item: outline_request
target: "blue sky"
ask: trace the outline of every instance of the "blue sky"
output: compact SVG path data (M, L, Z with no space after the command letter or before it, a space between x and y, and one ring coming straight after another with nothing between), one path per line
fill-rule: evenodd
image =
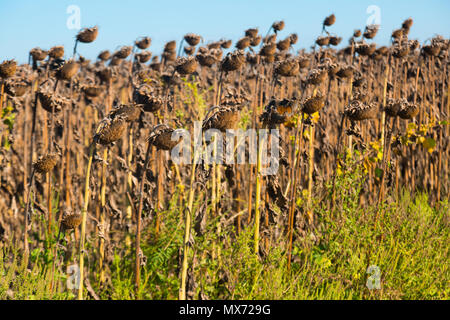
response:
M271 1L267 0L193 0L189 1L169 0L135 0L16 0L0 0L0 60L15 58L20 62L26 62L29 49L38 46L47 49L55 45L65 45L67 55L72 51L74 39L77 31L68 29L66 23L70 15L66 12L69 5L77 5L80 9L81 27L100 26L98 39L93 44L79 44L78 52L90 59L95 59L99 51L106 49L115 50L118 46L131 44L139 36L150 36L153 40L149 50L159 54L165 42L171 40L178 40L186 33L193 32L202 35L206 42L219 39L223 37L236 40L243 36L244 30L250 27L259 27L261 33L265 34L272 22L283 19L287 25L280 35L281 39L294 31L299 34L299 40L295 48L309 48L321 30L321 24L325 16L334 13L337 19L330 31L343 37L345 45L356 27L363 29L370 15L366 11L369 6L376 5L380 8L381 28L375 40L379 44L387 44L392 30L400 27L402 21L410 16L415 20L409 38L423 41L438 33L450 37L450 0L429 0L425 1L409 0L318 0L314 1L288 0Z

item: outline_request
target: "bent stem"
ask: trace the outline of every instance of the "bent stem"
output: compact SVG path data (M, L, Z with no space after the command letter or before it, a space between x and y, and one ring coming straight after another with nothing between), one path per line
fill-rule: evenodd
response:
M179 292L179 300L186 300L186 284L188 264L189 243L191 224L191 214L193 205L195 190L194 181L195 183L195 176L196 166L197 160L199 156L199 151L196 150L194 154L194 160L192 164L192 168L190 180L190 188L188 198L188 203L187 207L185 211L185 230L183 246L183 258L181 272L181 286Z
M140 284L140 249L141 227L141 217L143 206L144 187L146 178L146 173L148 165L150 158L150 153L152 145L151 143L148 143L147 148L143 170L142 176L139 189L139 205L136 218L137 222L136 231L136 242L135 247L136 245L135 260L135 289L136 299L138 299L139 295L138 296Z
M84 269L84 254L85 238L86 228L87 212L89 201L90 192L89 188L90 184L90 175L92 164L93 157L95 150L96 144L95 140L90 144L89 151L89 157L87 166L86 171L85 188L84 199L84 204L82 212L81 234L80 237L79 259L80 267L80 279L78 291L78 300L83 300L83 291Z
M259 245L260 213L261 191L261 176L262 152L263 148L262 147L261 138L259 138L258 151L257 161L256 180L255 193L256 191L255 200L255 219L254 242L254 253L258 255L259 249Z

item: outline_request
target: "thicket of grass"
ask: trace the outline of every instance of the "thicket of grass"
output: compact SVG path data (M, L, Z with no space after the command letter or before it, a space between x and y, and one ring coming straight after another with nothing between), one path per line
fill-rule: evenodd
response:
M336 212L329 212L326 206L327 201L316 201L314 212L318 222L315 227L306 230L306 236L294 238L292 270L287 271L286 244L282 238L272 242L267 254L255 256L253 252L253 231L251 225L236 236L233 225L222 228L219 234L217 219L210 219L202 235L194 234L189 266L195 266L189 270L188 287L188 297L196 299L420 299L448 299L450 295L449 250L449 199L430 207L427 195L422 193L411 195L405 192L397 199L388 198L381 208L377 225L373 226L377 209L373 206L362 206L359 202L359 194L365 178L361 169L356 167L338 176L337 183L338 204ZM177 299L180 285L178 269L184 229L179 204L179 194L175 193L164 217L165 222L157 239L152 228L143 230L142 249L147 259L142 271L140 299ZM0 299L75 299L75 291L67 290L65 268L57 265L56 286L51 290L51 271L53 259L50 251L38 249L32 253L28 268L21 262L21 252L12 244L3 247L0 253ZM94 292L102 299L134 299L134 251L124 243L123 249L115 250L113 264L107 272L110 276L106 286L101 288L97 286L98 273L96 261L87 262L87 274ZM369 290L366 285L368 275L366 271L369 264L378 266L381 276L381 290ZM194 210L199 210L204 194L199 194ZM87 256L90 250L95 250L95 244L88 241ZM91 294L86 291L86 298L92 298Z

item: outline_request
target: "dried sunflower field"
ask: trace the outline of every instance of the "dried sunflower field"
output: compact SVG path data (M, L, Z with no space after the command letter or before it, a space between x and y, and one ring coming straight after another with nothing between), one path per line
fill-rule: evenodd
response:
M73 47L31 48L27 65L8 59L0 63L0 299L418 299L449 299L450 153L449 40L437 35L423 43L408 38L414 20L399 21L399 28L393 31L390 46L380 46L375 42L379 26L371 24L345 40L333 33L334 13L316 24L321 31L311 49L293 50L299 35L284 33L285 21L274 22L267 33L255 28L246 29L238 41L223 39L211 42L194 33L166 43L160 55L151 54L152 38L143 36L113 51L101 51L94 62L81 56L85 46L94 46L101 30L96 26L79 30ZM242 145L246 161L224 161L225 137L233 130L260 134L230 138L237 144L230 151L234 159ZM187 142L182 162L172 156L182 141ZM217 161L205 161L208 153ZM267 152L272 162L264 161Z

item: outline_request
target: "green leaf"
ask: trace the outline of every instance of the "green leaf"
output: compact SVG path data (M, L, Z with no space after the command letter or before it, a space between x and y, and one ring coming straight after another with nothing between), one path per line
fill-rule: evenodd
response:
M383 171L383 170L377 167L376 169L375 167L375 176L381 179Z

